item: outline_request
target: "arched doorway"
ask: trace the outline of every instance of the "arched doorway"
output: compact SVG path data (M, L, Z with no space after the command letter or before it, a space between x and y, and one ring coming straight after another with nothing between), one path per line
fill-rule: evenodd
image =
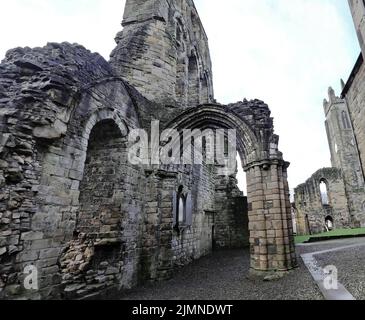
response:
M126 166L126 137L122 137L120 130L114 121L110 119L101 121L94 126L90 134L86 158L83 178L80 184L80 209L77 218L77 232L87 234L88 237L95 239L102 239L107 238L116 240L120 238L121 210L121 202L114 198L115 193L122 190L123 182L123 178Z
M247 207L249 222L251 257L251 270L256 273L271 271L283 271L291 269L296 266L296 260L288 182L287 181L287 169L289 164L282 160L282 155L278 150L278 137L273 135L272 120L266 104L254 110L246 102L224 108L218 105L207 105L189 109L184 114L168 124L166 128L172 128L180 132L188 130L199 130L203 132L207 130L234 130L237 144L233 158L235 162L237 151L242 161L242 165L247 177ZM224 188L230 185L233 175L224 176L225 181ZM263 131L263 123L267 124L267 129ZM220 212L217 208L215 222ZM180 145L181 137L175 143ZM257 123L251 121L257 117ZM258 114L253 114L256 110ZM222 178L218 176L218 181Z
M67 245L60 258L61 273L68 277L63 280L64 289L63 294L65 298L74 298L91 294L96 291L100 292L105 289L112 290L119 290L136 285L140 275L140 263L141 231L142 207L140 199L143 183L140 183L141 173L139 168L135 168L128 163L128 129L116 111L103 109L91 114L80 126L79 132L82 132L82 138L76 136L74 141L83 141L82 149L73 160L74 166L78 168L79 174L72 174L72 186L80 193L74 204L76 225L73 240L68 241Z
M332 217L331 216L327 216L325 219L325 223L326 231L328 232L333 230L334 228L334 221Z

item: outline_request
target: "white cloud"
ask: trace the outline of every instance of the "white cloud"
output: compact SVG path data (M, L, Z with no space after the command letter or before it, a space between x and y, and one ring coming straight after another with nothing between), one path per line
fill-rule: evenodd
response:
M303 182L317 169L330 165L322 105L329 85L333 86L339 91L339 77L347 78L359 52L348 9L342 0L248 0L195 0L196 5L199 11L209 38L212 57L216 97L218 101L225 103L238 101L244 98L258 98L268 103L275 119L276 132L280 135L280 147L284 154L286 160L292 163L289 173L291 188ZM107 59L115 45L113 38L120 29L125 0L12 0L1 3L0 35L0 59L4 56L7 49L18 46L43 46L49 41L59 42L64 41L80 43L90 50L99 52Z
M208 0L197 0L196 3L210 40L210 46L212 57L216 96L218 100L224 103L253 98L263 99L270 106L275 122L276 131L280 136L280 147L286 160L292 163L289 172L289 179L292 188L303 182L321 167L330 166L330 158L324 124L323 100L326 96L328 86L332 85L339 92L340 77L347 78L355 61L358 50L354 29L347 27L351 20L349 14L340 10L337 0L266 0L262 1L250 0L231 0L222 5L222 1Z
M107 60L110 53L115 46L114 38L117 33L122 29L121 24L125 0L108 0L107 2L99 0L14 0L10 1L4 1L1 5L1 11L0 28L1 32L0 41L1 45L0 50L0 60L4 57L6 50L18 46L22 47L27 46L33 47L38 46L43 46L48 42L76 42L81 44L92 51L100 52Z

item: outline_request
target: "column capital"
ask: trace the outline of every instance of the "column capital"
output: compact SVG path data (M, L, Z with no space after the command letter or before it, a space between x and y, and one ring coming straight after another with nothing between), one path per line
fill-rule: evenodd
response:
M257 160L250 163L244 166L243 168L246 172L251 169L255 167L259 167L263 169L264 170L269 170L272 165L282 166L285 170L289 168L290 164L290 162L285 161L282 159L264 159L260 160Z

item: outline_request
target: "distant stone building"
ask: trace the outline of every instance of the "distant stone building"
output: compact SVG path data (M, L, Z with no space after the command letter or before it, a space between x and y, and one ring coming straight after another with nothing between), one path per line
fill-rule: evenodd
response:
M263 273L289 270L296 266L287 171L288 165L278 148L279 137L275 135L270 110L266 104L258 100L222 105L215 102L207 37L192 0L127 0L122 31L116 38L117 46L111 55L110 62L78 45L49 43L43 48L18 48L8 51L0 69L0 298L65 299L97 297L135 286L140 282L168 279L173 275L174 269L210 253L214 247L225 248L251 246L251 265L253 272ZM150 139L138 149L139 154L148 154L165 149L174 143L180 145L184 130L225 130L224 145L230 146L227 129L236 129L237 149L247 175L247 198L239 191L235 174L224 174L221 163L184 164L151 162L136 165L129 160L130 148L143 137L129 138L134 129L144 129ZM28 276L36 276L37 290L31 290L23 284ZM177 130L178 137L167 136L157 137L167 129ZM226 160L226 149L214 151Z
M343 91L341 97L337 97L333 89L329 88L329 100L324 100L324 107L326 119L326 129L331 155L332 168L323 169L314 174L306 183L297 187L295 191L295 205L297 224L301 233L316 233L328 230L328 224L331 228L358 227L365 227L365 193L364 189L365 139L365 68L363 57L365 53L364 39L365 35L365 6L364 1L356 0L349 0L350 6L362 51L347 83L343 85Z

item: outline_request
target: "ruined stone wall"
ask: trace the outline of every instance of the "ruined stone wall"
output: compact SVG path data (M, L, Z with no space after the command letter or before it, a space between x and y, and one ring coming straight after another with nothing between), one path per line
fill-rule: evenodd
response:
M363 203L365 198L364 181L363 171L362 170L357 143L351 122L349 110L347 106L346 101L336 96L334 91L331 87L329 90L329 100L324 100L324 109L326 117L326 127L329 145L330 146L332 166L341 169L343 173L345 187L351 216L355 224L360 225L365 218L363 209Z
M123 32L117 36L118 45L109 64L100 55L92 53L78 45L50 43L43 48L19 48L9 51L0 69L0 298L38 299L63 298L94 298L132 287L143 281L156 281L170 278L175 267L184 265L211 252L215 234L223 247L237 247L246 242L245 215L240 216L244 202L233 177L217 181L216 168L205 164L198 166L132 165L127 159L129 143L127 136L132 129L143 128L150 134L151 120L161 120L161 128L191 129L236 129L238 150L248 175L248 210L252 269L265 273L269 271L286 271L296 266L287 177L287 164L278 148L279 137L274 134L273 120L268 106L260 100L244 101L229 105L207 104L213 100L211 65L206 35L191 0L172 1L164 0L127 0ZM34 265L39 273L39 290L26 290L23 284L25 266ZM176 224L176 194L181 187L186 195L186 222Z
M299 212L296 208L295 204L293 202L292 206L292 210L293 220L296 230L295 231L296 235L300 236L303 235L307 235L310 233L308 229L308 222L305 210L300 210Z
M332 217L334 224L334 228L346 228L353 227L353 223L349 211L349 207L342 170L335 168L325 168L316 172L306 183L299 186L295 189L295 207L299 217L309 224L310 234L320 233L325 231L325 221L327 217ZM321 180L326 182L329 202L329 205L323 205L320 187Z
M360 0L348 0L353 18L360 45L362 50L363 54L365 54L365 6L364 1Z
M226 177L218 176L216 180L216 195L215 200L216 212L214 224L214 242L215 248L241 248L249 245L248 214L248 203L247 197L244 197L242 192L237 188L237 181L235 177Z
M214 181L214 169L205 165L187 166L168 166L164 169L150 172L147 179L146 194L146 219L147 223L144 230L142 256L141 262L144 280L160 280L169 278L175 268L184 266L212 252L215 196ZM182 187L186 195L190 195L192 215L190 222L179 228L173 228L175 224L176 213L172 213L178 209L174 205L176 201L177 191Z
M172 246L174 255L173 259L176 266L180 266L185 265L208 254L212 251L213 235L213 230L215 203L214 174L214 167L206 165L195 165L187 167L185 170L179 170L177 182L177 187L184 186L185 191L191 194L193 215L192 220L192 225L179 231L175 230L173 235Z
M70 299L96 296L131 287L144 280L160 280L169 278L174 267L184 265L209 253L212 249L213 215L215 200L215 170L206 165L171 168L167 171L133 166L127 160L127 134L131 129L141 127L140 116L148 113L142 108L154 107L115 76L101 57L90 53L81 47L64 44L51 44L44 48L33 50L21 49L9 54L3 67L2 82L8 81L12 84L4 90L3 125L2 167L4 176L2 194L1 262L0 266L2 297L52 298L59 297ZM173 230L173 197L180 184L192 195L193 207L192 225L178 233ZM38 268L40 277L40 290L36 292L25 291L22 284L24 267L31 264ZM22 73L26 75L17 88L10 77L19 78ZM75 64L75 70L63 69L67 65ZM18 136L25 137L30 140L16 142ZM62 78L55 73L58 69L63 71ZM28 92L32 80L33 90ZM68 81L75 85L68 87ZM147 115L142 117L148 123Z
M0 65L1 79L2 140L1 157L4 178L1 191L1 214L10 221L1 225L0 294L4 297L27 296L33 298L57 297L61 293L67 298L92 294L114 287L130 287L137 284L143 222L144 172L125 163L125 139L129 128L139 127L137 113L122 81L114 77L108 64L98 55L92 54L80 46L65 44L49 44L46 48L28 49L16 49L8 53L5 61ZM39 290L35 292L23 290L24 266L35 265L39 273Z
M117 46L111 55L111 64L118 74L125 79L149 100L167 105L187 107L191 107L210 102L214 100L211 63L207 37L192 0L171 1L167 0L127 0L123 23L123 30L116 36Z

